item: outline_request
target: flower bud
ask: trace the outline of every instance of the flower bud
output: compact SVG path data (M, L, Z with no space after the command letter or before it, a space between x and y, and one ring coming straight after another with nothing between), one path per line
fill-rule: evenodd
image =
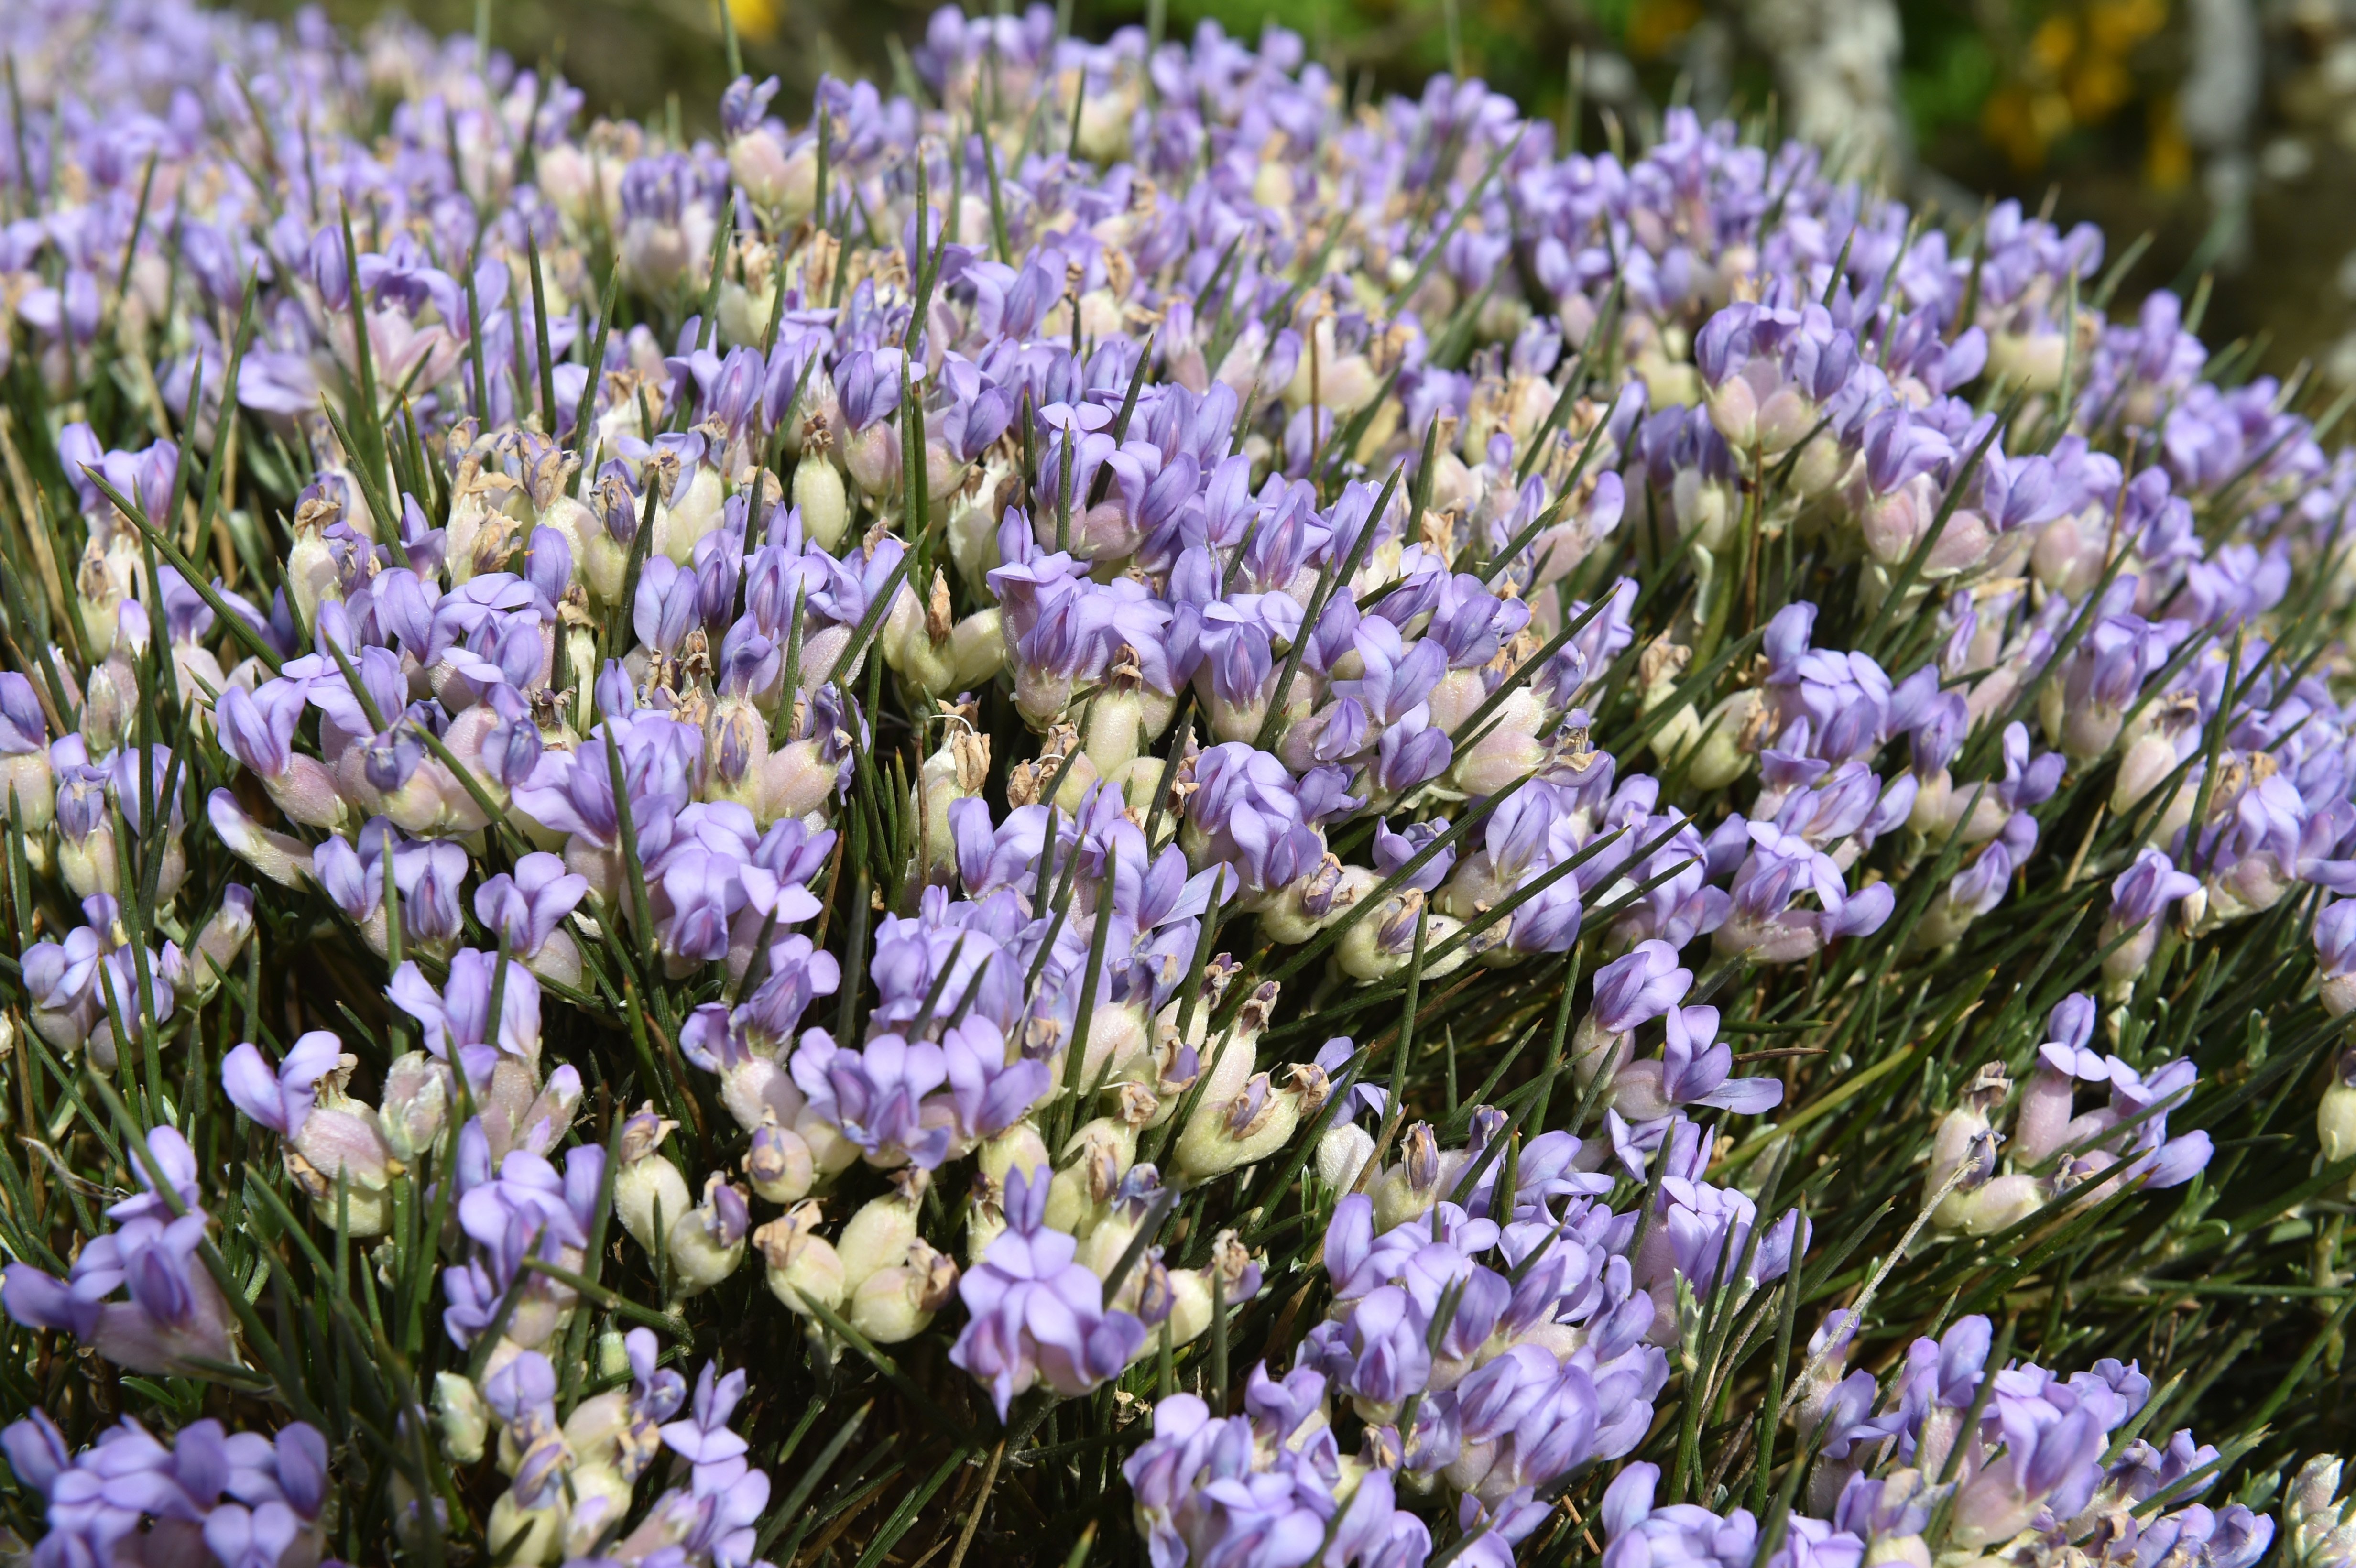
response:
M344 1093L344 1085L358 1064L356 1056L341 1055L335 1070L317 1083L318 1100L284 1155L286 1168L327 1225L345 1224L352 1239L369 1239L383 1233L389 1220L389 1179L401 1171L373 1109Z
M2286 1561L2300 1565L2344 1563L2356 1552L2356 1523L2344 1517L2348 1510L2338 1497L2343 1465L2338 1456L2319 1455L2308 1460L2295 1478L2284 1509L2283 1522L2287 1537Z
M753 1232L752 1243L761 1252L768 1288L790 1310L809 1316L810 1302L832 1311L842 1304L847 1293L844 1264L833 1247L815 1232L821 1213L815 1200L805 1200L785 1216Z
M705 1289L732 1275L744 1259L749 1215L743 1192L715 1172L707 1177L703 1205L680 1214L669 1232L669 1256L674 1297L683 1297Z
M298 507L284 572L284 581L301 624L316 625L318 606L326 598L343 598L337 561L321 531L322 525L312 514L313 502ZM460 556L453 556L454 579L462 567Z
M123 744L135 723L140 703L137 677L129 661L118 653L99 664L90 672L80 720L80 732L92 757L103 757Z
M705 799L731 801L758 812L766 791L766 769L770 754L770 728L767 719L749 698L730 694L713 702L704 722Z
M978 1149L978 1161L981 1173L992 1183L1002 1188L1009 1175L1019 1168L1028 1176L1050 1166L1051 1160L1044 1140L1034 1124L1026 1117L986 1139Z
M1451 733L1461 727L1488 698L1487 684L1478 669L1451 669L1442 676L1427 699L1432 726ZM1515 693L1516 699L1528 691L1526 686ZM1534 734L1537 725L1533 721L1526 729Z
M949 649L954 674L953 685L958 689L977 689L993 679L1005 667L1007 656L1002 629L1002 610L993 604L963 618L951 629Z
M1316 866L1270 895L1258 912L1262 936L1271 943L1287 945L1304 944L1333 922L1380 880L1364 869L1346 867L1337 856L1328 850Z
M1600 1077L1615 1076L1630 1059L1633 1038L1633 1031L1616 1031L1606 1028L1593 1012L1582 1017L1573 1032L1571 1060L1574 1074L1582 1093Z
M2351 1070L2356 1070L2356 1060L2345 1056L2320 1098L2318 1113L2318 1129L2323 1161L2329 1165L2356 1154L2356 1084L2350 1082Z
M2181 762L2174 743L2163 735L2147 732L2130 743L2119 763L2110 804L2114 815L2126 815L2161 786ZM2193 795L2189 785L2179 793ZM2151 804L2158 804L2155 795Z
M240 884L230 884L224 891L221 906L199 932L192 949L188 969L189 991L199 1006L218 990L221 976L230 969L254 929L252 891Z
M813 210L816 197L816 158L811 147L802 146L788 154L767 127L761 125L732 140L727 153L731 174L755 204L773 215L782 227L788 227Z
M954 836L949 824L949 807L958 801L978 795L988 780L991 748L988 736L975 730L961 712L948 714L942 743L925 762L911 794L911 817L920 825L916 869L925 880L947 880L956 871Z
M1322 1135L1315 1156L1318 1178L1331 1189L1344 1193L1354 1188L1360 1172L1375 1152L1374 1136L1351 1122L1335 1122Z
M1257 1029L1248 1036L1241 1027L1230 1032L1219 1044L1215 1055L1207 1065L1207 1081L1204 1083L1182 1137L1199 1125L1205 1125L1220 1119L1257 1071L1256 1052ZM1208 1008L1197 1007L1195 1023L1202 1024Z
M1331 1089L1323 1072L1312 1064L1296 1064L1287 1069L1284 1086L1273 1088L1266 1073L1249 1079L1243 1090L1208 1118L1197 1114L1181 1133L1175 1154L1176 1183L1183 1189L1269 1156L1288 1142L1304 1116L1313 1115L1323 1105Z
M1516 706L1527 706L1534 720L1538 699L1525 687L1509 698L1498 720L1476 742L1455 754L1449 775L1456 788L1471 795L1483 796L1497 793L1542 767L1551 755L1548 747L1531 731L1509 720Z
M912 587L897 591L884 618L876 642L887 665L916 692L935 698L952 689L955 683L955 661L950 638L953 624L946 574L937 569L929 592L922 601Z
M46 751L37 749L25 753L0 754L0 823L15 818L22 827L31 853L54 817L54 770Z
M2157 920L2146 921L2130 933L2123 933L2116 919L2106 919L2099 929L2096 939L2098 950L2105 949L2101 966L2104 983L2101 992L2107 1001L2125 1002L2132 993L2136 982L2147 969L2156 948L2162 923Z
M894 1172L894 1190L866 1202L848 1221L835 1245L846 1286L853 1290L877 1272L898 1264L916 1239L919 1205L929 1179L920 1168L905 1167Z
M78 900L118 891L122 887L112 825L102 817L94 827L80 837L61 833L57 858L58 872Z
M1150 1036L1145 1009L1151 997L1141 997L1116 1004L1098 1004L1087 1022L1080 1082L1082 1094L1089 1098L1111 1085L1130 1078L1145 1052Z
M928 1327L937 1312L954 1296L959 1272L955 1262L920 1240L912 1242L902 1263L872 1274L852 1292L847 1316L851 1326L878 1346L905 1342Z
M1401 975L1411 962L1417 923L1426 902L1423 894L1409 890L1391 895L1375 913L1358 918L1336 946L1336 961L1344 973L1367 985ZM1425 936L1427 961L1422 978L1427 983L1454 972L1468 961L1468 944L1458 948L1444 959L1434 962L1429 956L1463 927L1462 921L1440 912L1421 914L1427 923Z
M434 1401L435 1414L445 1455L456 1465L469 1465L478 1462L484 1456L489 1426L489 1413L475 1384L459 1373L442 1371L435 1374Z
M1405 1130L1402 1157L1376 1177L1368 1189L1375 1207L1375 1222L1379 1232L1426 1214L1443 1195L1444 1166L1431 1125L1419 1121Z
M2072 701L2065 680L2058 675L2042 682L2038 692L2040 724L2049 741L2068 757L2078 763L2089 763L2102 758L2116 741L2124 721L2124 709L2094 699Z
M1003 563L996 536L1006 504L1019 492L1021 480L994 450L969 476L950 507L947 529L951 556L962 580L969 585L981 585L989 572Z
M1965 1235L1985 1236L2000 1232L2035 1213L2045 1202L2043 1186L2033 1177L2024 1174L2009 1174L1994 1178L1975 1192L1958 1194L1949 1200L1958 1222L1956 1226ZM1948 1207L1943 1204L1942 1214L1948 1213Z
M1215 1239L1212 1263L1204 1268L1170 1271L1171 1305L1167 1323L1173 1344L1182 1346L1200 1337L1209 1327L1213 1317L1212 1277L1215 1272L1219 1279L1221 1302L1229 1314L1258 1291L1260 1270L1232 1231L1221 1231Z
M1919 778L1917 793L1908 820L1909 830L1928 837L1944 835L1951 820L1951 809L1954 805L1953 781L1948 769L1941 768Z
M619 1168L614 1179L615 1211L627 1233L651 1254L669 1228L695 1207L685 1179L677 1167L656 1151L678 1124L656 1115L649 1102L626 1122L619 1142Z
M1044 1214L1047 1226L1076 1235L1087 1235L1102 1218L1135 1156L1136 1128L1114 1118L1095 1120L1076 1131L1064 1148L1065 1166L1055 1173Z
M1730 446L1746 453L1759 444L1761 411L1756 389L1745 376L1739 374L1729 377L1722 384L1707 394L1706 404L1709 420Z
M725 499L720 472L708 463L698 462L691 475L685 475L672 486L666 503L657 506L652 548L683 567L691 563L695 544L720 524Z
M394 1061L384 1077L379 1124L395 1157L405 1163L415 1164L440 1138L445 1127L454 1088L450 1068L422 1051L409 1051Z
M613 506L608 516L616 518L627 517L632 538L617 539L608 526L597 526L588 531L576 556L576 566L591 603L603 608L616 603L627 580L628 564L637 519L637 500L618 480L608 481Z
M743 1168L755 1193L769 1202L790 1206L807 1196L814 1182L816 1169L808 1146L797 1133L770 1122L755 1129Z
M1942 1196L1933 1213L1933 1223L1944 1230L1962 1230L1975 1211L1968 1199L1995 1175L1997 1138L1991 1126L1990 1112L2007 1100L2011 1086L2000 1061L1986 1063L1966 1088L1961 1103L1944 1116L1935 1130L1924 1178L1926 1195Z
M526 1568L559 1561L562 1551L564 1511L561 1502L535 1508L523 1506L512 1489L503 1494L493 1506L486 1526L487 1540L494 1559L513 1568Z
M842 466L851 480L870 499L880 500L893 494L901 479L902 450L897 428L881 419L861 430L850 432L844 439L841 448Z
M1724 787L1744 776L1755 760L1758 736L1764 730L1767 712L1764 699L1758 690L1747 689L1734 693L1719 703L1701 722L1698 741L1686 762L1687 787L1707 792Z
M831 554L840 549L850 522L850 504L841 472L831 462L827 443L813 441L807 445L804 456L797 464L791 488L792 504L799 510L806 538Z
M1080 1241L1076 1260L1102 1280L1109 1278L1153 1211L1155 1194L1161 1191L1158 1172L1148 1164L1125 1176L1099 1220ZM1140 1278L1133 1271L1124 1282L1124 1294L1133 1296Z
M978 1173L966 1208L967 1266L978 1266L985 1260L991 1245L1008 1227L1001 1199L1004 1187L985 1173Z
M1083 749L1101 777L1116 776L1143 754L1151 742L1155 714L1149 710L1133 652L1124 645L1104 688L1085 705L1081 714Z
M2319 988L2319 1000L2329 1017L2335 1019L2344 1019L2356 1010L2356 974L2339 976L2328 976L2321 980Z
M816 1168L822 1178L831 1178L849 1168L862 1157L862 1150L844 1136L839 1126L807 1106L796 1118L793 1129L809 1149Z
M1790 481L1793 490L1803 498L1812 499L1823 496L1840 482L1849 459L1837 436L1827 431L1804 443L1793 467Z

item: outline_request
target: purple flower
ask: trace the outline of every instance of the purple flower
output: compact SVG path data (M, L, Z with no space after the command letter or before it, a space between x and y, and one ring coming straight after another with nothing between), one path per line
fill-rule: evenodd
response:
M268 780L285 773L291 763L291 742L308 699L308 681L281 678L264 682L249 695L243 688L231 685L221 693L216 706L220 735L225 749L252 772Z
M452 955L445 983L438 992L426 981L414 961L404 962L387 987L387 996L421 1026L427 1050L439 1058L456 1059L471 1047L491 1047L529 1062L537 1062L541 1045L540 989L537 980L518 962L508 965L500 994L501 1010L494 1038L488 1012L500 963L497 955L464 948Z
M861 349L846 357L836 372L838 393L845 421L853 432L861 432L890 414L900 403L902 355L896 348Z
M1394 1476L1377 1459L1359 1481L1346 1510L1335 1501L1339 1467L1331 1430L1311 1420L1323 1395L1323 1379L1298 1370L1280 1386L1270 1382L1263 1368L1255 1371L1246 1394L1248 1413L1215 1421L1200 1397L1179 1393L1162 1400L1154 1412L1153 1436L1124 1465L1151 1560L1157 1563L1282 1564L1326 1561L1371 1568L1404 1568L1423 1561L1430 1549L1429 1531L1414 1516L1396 1508ZM1369 1442L1370 1458L1379 1453L1379 1443Z
M1388 1103L1387 1090L1379 1085L1360 1082L1352 1085L1349 1094L1333 1114L1335 1123L1348 1125L1362 1108L1378 1117L1384 1114ZM1325 1041L1314 1058L1314 1065L1337 1083L1343 1071L1357 1053L1354 1041L1343 1036Z
M693 796L688 783L691 753L701 754L701 741L691 728L650 716L637 720L608 718L598 737L573 752L549 752L541 757L528 784L513 790L516 805L536 821L557 832L577 835L600 848L613 848L618 830L607 747L619 745L635 825L645 834L656 819L675 812Z
M950 1098L956 1111L958 1133L966 1139L979 1141L1012 1125L1043 1100L1054 1085L1048 1062L1019 1055L1010 1063L1003 1033L988 1018L971 1017L945 1032L941 1045Z
M663 1445L690 1462L700 1478L708 1471L725 1475L733 1466L737 1476L743 1474L743 1456L750 1451L748 1441L727 1427L728 1420L745 1392L748 1375L742 1368L718 1378L714 1365L707 1363L700 1373L689 1416L661 1427Z
M181 1212L176 1213L153 1189L109 1210L119 1228L85 1244L63 1282L24 1262L8 1264L0 1289L0 1307L20 1326L71 1331L102 1357L132 1371L158 1375L198 1375L196 1361L237 1361L229 1329L230 1308L198 1254L210 1220L194 1202L194 1159L184 1139L171 1128L158 1128L147 1135L149 1151L177 1189ZM150 1181L144 1162L133 1161L144 1187ZM108 1300L120 1289L127 1299Z
M1782 1102L1783 1085L1770 1078L1730 1078L1733 1059L1730 1046L1715 1040L1720 1016L1715 1007L1673 1007L1666 1011L1666 1038L1663 1061L1633 1062L1622 1069L1615 1082L1614 1106L1632 1120L1652 1120L1680 1105L1703 1104L1746 1115L1762 1115Z
M1002 1422L1013 1399L1042 1381L1066 1398L1086 1392L1119 1372L1147 1339L1147 1328L1134 1315L1104 1307L1101 1280L1075 1260L1077 1244L1069 1235L1044 1226L1047 1173L1028 1177L1018 1168L1008 1176L1004 1204L1009 1228L992 1241L982 1263L961 1275L958 1289L971 1317L950 1351L951 1361L988 1386Z
M460 1131L458 1226L472 1245L465 1264L444 1269L444 1328L455 1344L466 1346L498 1317L528 1258L536 1256L565 1267L574 1267L586 1243L602 1183L605 1151L592 1146L569 1149L562 1174L542 1157L521 1148L509 1150L494 1168L479 1118ZM532 1275L509 1318L507 1337L529 1350L552 1336L573 1293L545 1275Z
M513 1487L519 1501L530 1507L542 1507L557 1498L567 1456L556 1422L557 1375L546 1355L527 1349L482 1380L481 1391L484 1403L507 1428L507 1435L519 1451Z
M1487 1500L1501 1501L1520 1488L1544 1488L1591 1458L1600 1412L1590 1370L1576 1362L1558 1363L1555 1356L1533 1345L1524 1345L1509 1350L1467 1378L1457 1392L1459 1416L1465 1443L1490 1448L1488 1467L1471 1489Z
M1365 673L1355 678L1336 680L1332 688L1337 695L1355 699L1373 720L1385 725L1399 722L1422 704L1449 667L1449 653L1439 642L1427 638L1406 646L1397 627L1388 620L1370 618L1360 623L1352 643Z
M1399 870L1436 839L1444 837L1450 825L1439 820L1408 825L1402 832L1392 833L1387 818L1377 820L1374 842L1376 869L1387 877ZM1457 858L1452 847L1435 855L1401 885L1428 893L1444 882Z
M1714 939L1721 952L1744 953L1762 963L1791 962L1812 955L1826 943L1846 936L1869 934L1879 928L1894 908L1894 894L1886 883L1876 883L1849 897L1836 862L1802 838L1769 824L1753 821L1745 829L1752 849L1736 873L1732 892L1732 910ZM1795 900L1812 893L1819 900L1821 912L1793 908ZM2002 867L2002 875L2009 875L2009 859ZM2000 875L1992 885L2001 892Z
M922 1100L948 1081L948 1068L943 1047L927 1041L909 1042L895 1033L880 1036L862 1050L840 1049L823 1029L804 1033L791 1062L792 1078L808 1098L809 1112L861 1149L870 1163L883 1168L911 1163L927 1170L937 1167L949 1152L950 1128L937 1124L927 1125Z
M1593 1003L1589 1017L1598 1029L1612 1033L1625 1033L1669 1010L1684 997L1694 980L1691 971L1678 965L1676 950L1665 942L1648 941L1597 971Z
M537 955L589 891L586 878L565 872L561 857L546 853L531 853L519 858L512 874L502 873L485 881L476 892L475 910L478 920L505 936L512 951L520 955Z
M2029 1521L2038 1506L2050 1500L2058 1518L2076 1513L2100 1476L2098 1462L2111 1428L2128 1413L2116 1397L2087 1400L2053 1382L2040 1392L2017 1396L2000 1385L1994 1403L2007 1452L1961 1487L1954 1513L1959 1540L1978 1544L2008 1538Z
M283 1559L316 1557L321 1546L316 1524L326 1499L327 1446L315 1428L292 1423L273 1440L256 1433L227 1434L217 1420L198 1420L181 1430L168 1449L128 1418L100 1435L93 1446L71 1455L49 1417L37 1412L0 1433L0 1443L19 1481L46 1500L49 1533L34 1552L42 1563L99 1563L161 1554L175 1561L204 1550L230 1568L274 1568Z
M773 944L768 951L766 977L732 1017L732 1023L772 1051L789 1040L803 1013L817 997L836 994L840 982L840 964L832 955L815 948L808 936L789 935Z
M297 1039L273 1073L252 1043L239 1044L222 1061L221 1075L224 1093L247 1116L290 1140L299 1135L315 1104L316 1081L335 1069L342 1046L333 1032L311 1031Z
M1447 733L1417 714L1385 728L1378 744L1373 775L1376 783L1387 795L1403 795L1446 772L1453 756L1452 743Z
M28 677L13 671L0 672L0 755L12 757L31 756L45 752L48 744L46 721L37 693Z
M1432 1373L1432 1358L1427 1337L1430 1322L1406 1288L1386 1284L1355 1301L1344 1320L1323 1324L1312 1331L1301 1351L1305 1362L1323 1373L1334 1387L1358 1400L1367 1419L1389 1418L1409 1396L1424 1391Z
M1201 836L1205 849L1196 861L1216 859L1233 865L1251 891L1273 891L1312 869L1324 850L1322 839L1305 819L1302 801L1280 760L1239 742L1227 742L1204 752L1195 763L1196 791L1187 799L1188 827Z
M2113 881L2110 923L2122 931L2137 929L2160 917L2170 905L2200 890L2199 879L2177 870L2168 856L2156 848L2145 848L2131 867Z
M393 880L401 899L404 933L416 942L437 944L455 940L464 926L459 891L470 864L464 846L446 840L400 843L392 851Z
M701 619L701 592L697 579L661 555L651 555L643 566L634 602L632 626L642 645L666 654L676 653L689 632Z

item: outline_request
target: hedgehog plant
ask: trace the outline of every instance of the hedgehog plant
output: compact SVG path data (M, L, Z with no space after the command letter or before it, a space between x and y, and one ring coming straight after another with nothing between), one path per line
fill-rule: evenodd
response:
M2356 1562L2340 1482L2356 1102L2356 711L2348 692L2356 458L2327 445L2347 403L2198 339L2202 295L2114 309L2127 255L2003 203L1957 233L1828 171L1815 151L1680 112L1597 155L1471 80L1379 101L1347 91L1289 35L1066 37L1048 14L934 16L897 94L828 79L802 125L740 76L710 139L584 114L561 77L409 29L256 25L170 0L9 8L0 235L0 776L6 787L0 997L0 1388L13 1561L68 1565L1144 1563L1202 1568L2227 1568Z

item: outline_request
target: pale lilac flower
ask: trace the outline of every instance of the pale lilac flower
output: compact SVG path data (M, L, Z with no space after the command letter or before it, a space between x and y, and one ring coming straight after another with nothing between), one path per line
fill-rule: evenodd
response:
M533 1064L539 1058L541 1040L541 995L538 982L520 963L508 962L502 976L498 955L465 948L451 955L446 981L437 992L413 961L405 962L395 974L385 994L421 1026L426 1049L437 1057L456 1061L469 1047L489 1047ZM495 1031L489 1015L494 991L499 994L500 1010Z
M908 1041L894 1034L881 1035L862 1049L839 1048L826 1030L806 1030L790 1063L793 1079L807 1097L810 1114L837 1129L875 1166L912 1164L929 1170L941 1163L949 1151L950 1128L926 1117L923 1099L948 1081L948 1064L942 1046L927 1041Z
M992 1242L982 1264L961 1275L958 1289L971 1317L950 1351L950 1360L987 1385L1002 1422L1013 1399L1042 1381L1066 1398L1087 1392L1118 1372L1147 1339L1146 1326L1130 1313L1104 1307L1101 1280L1074 1260L1077 1244L1067 1235L1044 1224L1048 1183L1044 1171L1031 1179L1018 1168L1008 1176L1004 1205L1009 1228Z
M210 1217L195 1204L195 1161L180 1134L167 1127L148 1134L148 1151L176 1189L177 1211L152 1186L145 1162L133 1161L146 1193L112 1207L118 1229L89 1242L76 1257L69 1279L60 1281L27 1263L10 1264L0 1289L0 1306L20 1326L70 1330L102 1356L133 1371L157 1375L193 1373L198 1360L237 1361L230 1334L230 1310L198 1253L204 1244ZM109 1300L119 1288L127 1299Z

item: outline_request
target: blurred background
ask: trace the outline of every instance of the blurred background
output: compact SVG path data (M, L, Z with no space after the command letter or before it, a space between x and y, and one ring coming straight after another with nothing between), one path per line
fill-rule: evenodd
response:
M1642 138L1669 106L1686 104L1822 141L1856 174L1877 179L1960 230L1991 197L2102 226L2115 254L2150 235L2120 298L2169 286L2188 294L2211 279L2202 336L2214 346L2263 336L2265 368L2281 375L2308 358L2331 380L2356 386L2356 0L1164 0L1169 37L1210 19L1248 38L1270 22L1295 29L1338 76L1410 94L1435 70L1471 73L1576 132L1586 149ZM587 93L591 111L711 126L725 74L718 0L407 0L406 14L441 33L478 32L527 63L552 60ZM728 0L750 71L781 78L780 109L798 119L821 73L913 81L906 57L937 0ZM1147 0L1060 0L1068 26L1087 37L1146 21ZM331 16L357 30L387 12L382 0L326 0ZM247 0L261 14L290 12L295 0Z

